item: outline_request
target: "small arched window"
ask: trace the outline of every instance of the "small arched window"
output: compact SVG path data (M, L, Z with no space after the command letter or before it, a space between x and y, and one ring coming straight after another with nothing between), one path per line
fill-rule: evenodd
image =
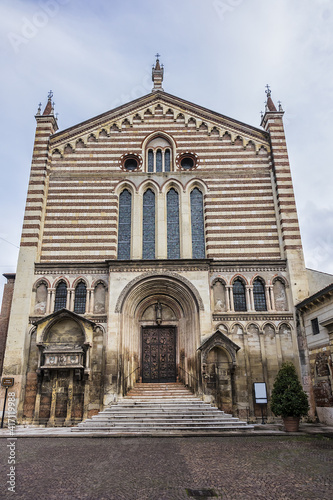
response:
M166 149L168 150L165 150L165 172L170 172L170 164L171 154L170 149Z
M246 302L245 287L243 282L239 279L236 279L233 284L234 311L247 311Z
M168 191L167 196L167 255L168 259L180 259L180 241L179 218L179 196L176 190L173 188Z
M148 153L148 172L154 172L154 154L153 150L149 150Z
M143 236L142 259L155 259L155 193L149 188L143 195Z
M79 314L84 314L86 310L86 286L84 282L79 282L75 290L74 311L75 312Z
M130 192L126 189L119 195L119 211L118 234L118 259L125 260L129 260L131 253L131 222L132 200L132 196Z
M57 285L56 289L55 298L54 308L54 312L64 308L66 308L67 298L67 287L66 282L62 281Z
M191 219L192 241L192 259L198 259L205 258L205 243L204 220L203 197L202 192L198 188L194 188L191 192L190 196L191 208Z
M162 152L159 148L156 153L156 172L162 172Z
M253 285L254 307L256 311L266 311L267 309L265 287L263 283L260 279L255 279L253 283Z
M155 172L159 173L164 172L169 172L173 170L172 165L172 149L171 144L165 137L157 136L150 140L147 145L146 160L147 164L146 171L151 173Z

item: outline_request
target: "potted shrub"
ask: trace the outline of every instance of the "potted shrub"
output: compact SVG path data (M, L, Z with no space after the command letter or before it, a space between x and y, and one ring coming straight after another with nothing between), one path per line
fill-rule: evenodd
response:
M290 361L282 364L275 380L271 396L271 409L274 414L282 417L286 431L289 432L298 431L299 425L300 417L307 415L309 409L308 398L302 387L297 375L295 367Z

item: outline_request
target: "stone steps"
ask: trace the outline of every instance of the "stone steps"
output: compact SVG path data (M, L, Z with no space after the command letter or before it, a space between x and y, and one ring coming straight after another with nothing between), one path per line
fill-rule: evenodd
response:
M128 394L125 398L112 405L96 415L72 428L72 432L85 432L89 431L110 434L124 435L167 434L165 435L196 433L204 434L210 432L220 432L253 430L253 427L233 416L225 413L195 397L186 387L179 383L171 383L169 384L137 384Z

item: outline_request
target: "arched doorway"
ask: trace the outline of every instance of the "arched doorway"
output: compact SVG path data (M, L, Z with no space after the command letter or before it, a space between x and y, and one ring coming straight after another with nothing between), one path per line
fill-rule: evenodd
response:
M140 379L144 382L162 382L180 380L190 386L194 391L198 390L199 375L200 371L197 349L200 344L200 330L199 313L203 308L203 303L196 289L189 281L175 273L165 273L159 275L148 273L137 278L127 285L119 298L116 311L120 313L119 352L118 359L120 359L119 381L118 392L124 394Z
M218 408L228 413L232 413L234 400L233 385L233 381L234 367L227 352L223 348L216 346L210 350L206 359L206 374L208 375L207 382L207 392L212 395Z

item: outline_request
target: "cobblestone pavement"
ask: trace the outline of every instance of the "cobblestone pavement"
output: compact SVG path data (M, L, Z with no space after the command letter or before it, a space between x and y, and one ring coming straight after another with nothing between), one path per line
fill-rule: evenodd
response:
M48 500L188 500L209 498L235 500L242 499L259 500L310 499L331 500L333 496L333 440L322 436L281 437L256 436L252 437L136 438L18 438L16 442L16 493L7 492L6 482L8 473L9 439L0 439L0 498ZM214 490L216 496L203 496L203 490ZM186 490L201 490L200 496L189 496L192 492Z

